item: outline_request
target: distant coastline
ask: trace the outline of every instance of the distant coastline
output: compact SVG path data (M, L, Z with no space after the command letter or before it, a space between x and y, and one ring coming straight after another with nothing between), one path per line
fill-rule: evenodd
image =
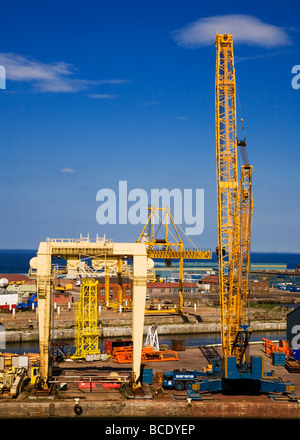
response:
M29 269L29 262L32 257L36 256L37 250L31 249L27 250L25 249L17 250L19 249L0 249L0 274L11 273L27 274ZM288 269L296 269L300 263L300 253L294 252L251 252L251 263L256 264L263 263L276 264L286 264ZM217 262L217 258L215 252L212 252L212 260L199 260L193 261L193 265L198 264L206 268L210 263L215 265Z

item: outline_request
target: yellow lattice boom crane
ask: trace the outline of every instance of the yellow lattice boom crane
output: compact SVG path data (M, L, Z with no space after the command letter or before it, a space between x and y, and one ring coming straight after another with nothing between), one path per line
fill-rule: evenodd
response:
M237 140L236 115L236 87L232 35L226 34L216 34L216 48L217 52L216 65L216 88L215 92L216 104L216 142L217 176L218 233L218 245L217 250L219 265L219 283L221 318L221 336L223 356L235 355L239 364L245 360L245 350L249 340L250 330L246 324L246 311L249 273L252 215L253 206L252 201L252 167L249 163L246 152L246 140L241 141ZM241 167L239 180L237 149L238 145L241 149L243 163Z
M193 249L185 249L179 232L180 226L176 225L168 207L160 208L152 206L148 208L149 213L147 221L136 243L143 243L147 246L146 250L148 258L155 259L163 259L167 262L173 259L179 259L179 304L178 309L179 313L183 313L183 280L184 260L208 259L212 259L212 252L209 250L198 250L188 237L188 239L193 246ZM163 224L165 234L163 238L158 238L158 231ZM159 226L155 229L156 224Z

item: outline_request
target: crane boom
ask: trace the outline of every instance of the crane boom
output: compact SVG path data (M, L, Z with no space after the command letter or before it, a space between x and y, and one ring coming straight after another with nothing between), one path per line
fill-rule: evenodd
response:
M247 163L242 165L240 183L238 179L237 152L236 115L236 89L232 35L224 34L216 34L217 57L216 62L216 140L217 178L218 226L218 246L217 250L219 265L219 283L221 318L221 336L223 356L235 355L238 363L242 362L248 338L245 328L246 305L248 286L252 214L252 167ZM246 147L246 141L241 141L242 146Z
M252 166L248 165L242 165L240 181L236 197L236 202L234 220L233 251L231 262L229 277L229 288L228 313L231 315L229 320L230 324L225 346L229 348L226 351L226 355L233 354L236 356L239 363L245 361L245 350L248 344L250 336L250 331L246 324L246 314L248 286L250 259L251 230L252 228Z

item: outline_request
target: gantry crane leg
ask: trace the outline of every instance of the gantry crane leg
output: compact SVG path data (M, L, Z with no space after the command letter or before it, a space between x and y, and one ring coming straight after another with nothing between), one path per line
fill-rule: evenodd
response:
M40 244L37 256L37 287L38 309L39 337L40 358L39 381L39 386L44 389L48 388L47 380L48 382L49 360L49 349L50 327L51 301L51 243L45 242Z
M141 370L141 357L143 341L143 336L144 322L146 299L147 277L147 255L143 256L133 256L133 287L132 310L132 328L133 350L132 378L133 382L133 388L137 388L141 387L140 368Z

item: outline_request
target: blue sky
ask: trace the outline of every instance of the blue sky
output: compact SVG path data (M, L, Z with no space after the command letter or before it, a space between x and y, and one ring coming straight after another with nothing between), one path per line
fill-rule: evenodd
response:
M232 1L230 7L219 1L211 2L162 0L58 1L45 2L13 0L2 5L0 63L6 70L6 90L0 90L0 142L2 154L0 248L35 248L47 237L77 237L81 234L93 236L105 234L116 241L136 241L143 225L99 225L96 220L97 203L96 194L101 188L111 188L117 192L119 180L127 180L129 189L141 188L148 192L153 188L205 189L204 230L201 235L190 237L197 246L214 249L217 243L217 228L214 85L215 75L214 31L233 33L238 100L237 109L238 120L243 116L249 157L253 167L254 210L252 244L253 251L300 252L299 137L300 90L291 86L293 66L300 64L299 1L290 1L285 4L253 1L249 3ZM239 125L238 134L243 136Z

